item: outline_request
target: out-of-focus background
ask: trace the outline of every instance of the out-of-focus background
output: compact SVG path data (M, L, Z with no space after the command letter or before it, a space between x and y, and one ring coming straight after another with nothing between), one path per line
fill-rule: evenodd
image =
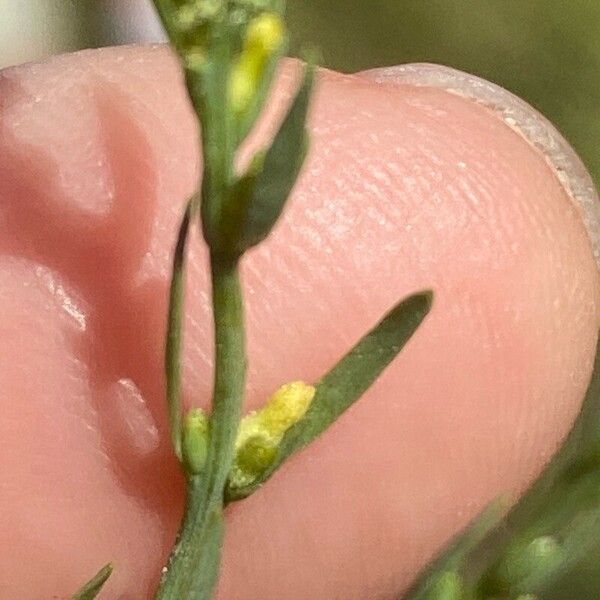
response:
M439 62L480 75L502 85L526 99L554 121L580 153L596 180L600 184L600 0L297 0L288 2L295 51L309 43L319 46L327 66L346 71L417 61ZM148 0L0 0L0 67L83 48L137 41L155 41L163 38ZM581 565L576 577L563 578L545 600L600 599L600 539L597 552L590 554L587 563Z

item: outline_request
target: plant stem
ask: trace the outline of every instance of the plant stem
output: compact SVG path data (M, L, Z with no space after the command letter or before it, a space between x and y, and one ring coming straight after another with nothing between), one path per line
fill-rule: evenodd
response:
M224 490L234 456L234 449L244 392L246 367L243 306L237 259L212 253L211 258L211 268L213 295L213 308L215 335L215 374L213 406L206 469L203 473L188 478L186 510L178 541L172 552L169 564L163 576L156 598L160 600L210 600L217 577L223 531L222 511Z

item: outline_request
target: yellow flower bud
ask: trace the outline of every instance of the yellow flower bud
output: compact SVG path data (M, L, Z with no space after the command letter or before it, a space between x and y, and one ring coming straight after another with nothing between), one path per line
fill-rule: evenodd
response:
M241 114L247 109L257 91L262 74L269 59L278 49L283 42L285 31L283 21L279 15L267 12L260 15L250 22L245 33L242 50L230 74L229 91L230 102L233 110L236 114Z
M300 381L296 381L284 385L273 394L263 408L246 416L241 421L235 445L236 455L230 476L230 486L240 488L249 485L263 473L275 459L278 446L287 430L304 417L315 395L315 387Z
M247 29L244 44L244 51L251 51L257 53L261 53L265 56L269 55L278 49L283 40L284 34L284 25L280 16L274 13L264 13L251 21Z
M296 381L284 385L271 396L263 408L244 417L241 422L236 442L236 448L240 448L249 438L257 435L267 439L271 439L278 443L289 428L304 416L315 394L315 388L301 381Z
M301 381L296 381L284 385L275 392L264 407L258 414L261 426L270 434L274 436L282 436L290 427L304 416L314 397L315 393L315 388Z
M231 71L229 85L229 94L231 106L235 115L243 113L250 103L255 92L256 86L255 78L251 76L249 69L245 68L239 61Z

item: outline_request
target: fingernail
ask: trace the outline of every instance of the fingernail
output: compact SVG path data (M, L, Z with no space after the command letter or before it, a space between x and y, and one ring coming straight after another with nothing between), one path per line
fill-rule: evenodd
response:
M469 74L444 66L429 64L411 64L366 71L357 75L384 84L406 84L417 86L435 87L472 100L495 112L505 123L541 152L567 193L579 210L590 239L595 259L600 268L600 202L592 179L583 163L571 146L553 125L535 109L527 103L498 85Z

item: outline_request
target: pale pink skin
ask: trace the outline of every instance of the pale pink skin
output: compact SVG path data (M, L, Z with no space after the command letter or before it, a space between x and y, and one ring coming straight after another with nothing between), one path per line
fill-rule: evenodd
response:
M227 510L227 531L219 599L392 599L444 543L498 493L522 491L555 450L577 414L591 371L599 320L599 279L581 214L542 154L488 109L443 90L323 72L312 116L313 146L306 170L273 237L243 261L250 359L247 408L259 406L278 385L293 379L315 380L402 296L427 287L436 290L435 306L423 328L364 398L309 449L291 459L259 493ZM184 199L195 189L199 172L197 132L176 64L165 48L147 47L87 52L5 72L0 78L0 386L2 407L0 413L0 598L66 598L107 560L117 568L102 598L150 598L174 538L182 510L183 481L171 452L165 425L162 355L170 254ZM212 354L206 255L199 241L192 251L185 368L186 401L209 404ZM286 104L294 65L287 65L276 104L278 115Z

